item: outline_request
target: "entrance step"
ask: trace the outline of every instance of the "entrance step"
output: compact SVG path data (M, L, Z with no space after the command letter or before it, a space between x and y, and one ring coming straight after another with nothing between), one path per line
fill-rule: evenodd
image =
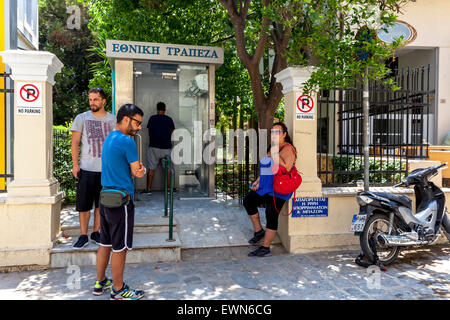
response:
M134 234L162 233L168 234L169 230L169 219L161 216L151 216L147 217L145 222L135 222L134 230ZM80 236L80 227L78 223L77 224L65 225L61 225L62 236L76 237ZM174 232L177 231L178 224L174 218L173 224L173 228ZM88 228L88 235L90 235L92 231L92 222Z
M133 250L127 252L127 263L146 263L169 262L175 262L181 260L181 244L177 231L172 234L175 241L166 241L168 238L168 233L135 233L133 240ZM99 246L90 242L85 248L75 250L72 246L76 239L71 237L60 237L51 252L51 268L63 268L70 265L85 266L89 266L96 265L96 255Z
M253 246L247 243L240 244L230 244L207 246L201 246L181 247L181 260L186 261L198 261L217 260L221 260L235 258L242 258L247 257L249 252L256 250L259 246ZM271 251L272 255L278 255L287 253L286 249L283 246L280 239L277 234L272 243L271 247Z

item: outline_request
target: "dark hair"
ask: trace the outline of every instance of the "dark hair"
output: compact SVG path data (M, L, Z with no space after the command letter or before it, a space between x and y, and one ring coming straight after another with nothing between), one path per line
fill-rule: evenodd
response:
M89 90L89 94L92 93L99 93L99 95L100 95L102 99L106 99L107 97L105 92L103 88L99 87L94 87Z
M132 118L133 116L137 114L143 117L144 114L142 110L137 106L133 104L123 104L119 109L116 116L117 120L117 123L120 123L125 116Z
M295 151L295 155L297 158L297 152L295 146L293 144L292 138L290 136L288 132L287 126L283 123L281 122L277 122L273 124L272 127L276 126L280 126L282 128L282 132L285 133L286 133L285 139L285 143L286 142L292 145Z
M166 111L166 106L164 102L158 102L157 105L157 111Z

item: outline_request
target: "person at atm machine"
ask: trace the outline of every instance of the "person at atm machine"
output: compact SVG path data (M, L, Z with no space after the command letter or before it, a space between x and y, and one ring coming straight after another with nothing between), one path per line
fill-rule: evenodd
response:
M148 166L147 185L145 190L141 191L141 194L145 194L150 195L152 183L155 171L158 165L166 156L170 156L172 147L171 136L175 128L172 118L166 115L166 106L164 102L158 102L156 107L157 111L157 114L150 117L147 125L149 137L149 147L147 151ZM169 189L170 187L170 172L168 172Z

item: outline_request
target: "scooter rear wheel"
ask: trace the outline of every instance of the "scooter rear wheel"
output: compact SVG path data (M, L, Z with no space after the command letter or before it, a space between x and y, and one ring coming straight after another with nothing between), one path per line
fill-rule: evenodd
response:
M365 256L372 261L374 260L374 254L370 248L369 239L374 238L376 248L379 262L386 266L394 262L397 258L400 250L399 247L391 247L383 246L377 241L376 236L377 233L388 233L389 229L389 219L386 215L380 214L376 214L371 216L368 221L365 225L364 229L360 236L360 242L361 248ZM394 220L392 229L390 235L398 235L397 227Z

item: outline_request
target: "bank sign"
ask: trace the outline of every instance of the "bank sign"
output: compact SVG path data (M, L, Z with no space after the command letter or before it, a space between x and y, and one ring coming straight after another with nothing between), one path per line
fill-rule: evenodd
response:
M212 47L185 45L166 44L128 41L114 40L106 40L106 55L110 58L136 59L162 61L185 62L190 62L208 64L223 64L224 58L224 52L223 48L217 47Z

